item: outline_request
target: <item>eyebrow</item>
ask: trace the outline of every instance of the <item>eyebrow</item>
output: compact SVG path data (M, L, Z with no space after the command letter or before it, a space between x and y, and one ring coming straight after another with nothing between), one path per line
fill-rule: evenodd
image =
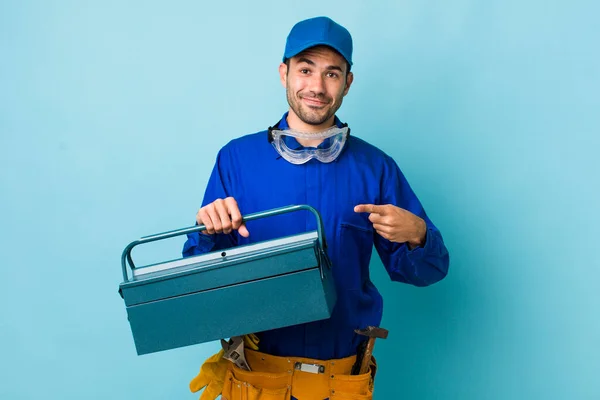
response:
M311 60L308 58L304 57L300 57L297 62L298 63L303 63L303 62L312 66L315 66L315 63ZM330 70L336 70L342 72L343 72L342 68L340 66L334 65L330 65L325 69Z

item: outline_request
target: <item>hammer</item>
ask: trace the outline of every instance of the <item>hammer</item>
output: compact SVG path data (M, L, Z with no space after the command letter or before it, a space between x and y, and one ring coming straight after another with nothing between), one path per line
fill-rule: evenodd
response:
M357 366L360 360L360 369L358 370L358 374L363 374L369 372L369 365L374 347L375 339L378 338L386 339L388 335L388 330L379 327L369 326L365 329L358 330L360 329L355 330L356 333L360 335L366 336L369 338L366 346L362 355L362 359L357 361Z

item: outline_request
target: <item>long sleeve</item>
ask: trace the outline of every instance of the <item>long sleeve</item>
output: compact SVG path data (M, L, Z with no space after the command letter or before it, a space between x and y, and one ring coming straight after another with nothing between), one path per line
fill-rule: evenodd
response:
M183 246L182 255L186 257L227 248L234 247L237 243L237 230L229 234L217 234L209 235L198 233L187 234L187 239ZM228 160L223 149L222 149L217 156L216 162L206 188L202 205L203 207L219 198L223 199L227 197L231 196L231 181L227 173L228 168Z
M374 241L375 247L391 279L397 281L408 283L417 286L427 286L439 281L447 275L449 264L449 255L440 232L428 217L420 202L402 173L393 160L390 159L387 170L382 178L381 204L392 204L407 210L424 219L427 225L426 241L424 245L410 250L406 243L393 243L374 233Z

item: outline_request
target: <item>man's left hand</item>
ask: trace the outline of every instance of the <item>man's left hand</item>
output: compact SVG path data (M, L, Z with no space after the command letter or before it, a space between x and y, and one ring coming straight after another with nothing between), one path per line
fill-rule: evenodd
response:
M370 213L369 220L373 223L373 227L379 235L390 241L398 243L408 243L410 249L421 246L425 243L427 228L425 221L416 215L404 209L390 204L384 205L362 204L355 206L354 211L358 213L366 212Z

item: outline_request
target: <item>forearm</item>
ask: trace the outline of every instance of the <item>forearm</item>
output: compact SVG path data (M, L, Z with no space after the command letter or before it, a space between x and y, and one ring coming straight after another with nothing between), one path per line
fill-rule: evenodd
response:
M423 245L417 246L411 249L408 243L401 244L388 242L388 244L377 249L389 275L392 280L408 283L417 286L427 286L437 282L444 278L447 274L449 265L449 253L445 246L441 235L437 229L428 226Z
M213 251L234 247L235 243L234 233L226 234L218 234L208 235L196 232L188 235L188 238L184 245L182 252L183 257L187 257L195 255L204 254Z

